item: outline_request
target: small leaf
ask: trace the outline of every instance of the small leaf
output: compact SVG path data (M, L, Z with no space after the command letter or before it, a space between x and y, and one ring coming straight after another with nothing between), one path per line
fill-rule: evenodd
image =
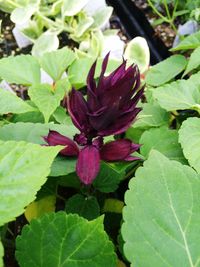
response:
M188 74L188 73L197 68L200 66L200 46L198 47L192 52L190 57L189 60L187 67L184 73L184 75Z
M93 186L99 191L107 193L115 191L117 188L119 183L123 177L125 173L125 171L120 172L112 165L108 163L102 162L101 165L99 174L98 174L93 183Z
M186 58L184 56L180 55L174 55L155 65L151 68L149 70L147 73L146 78L146 82L148 85L155 86L159 86L171 80L179 74L185 69L187 62Z
M33 219L39 218L42 215L48 212L52 212L55 211L56 197L51 195L52 196L48 196L41 199L33 202L31 203L27 206L24 214L28 222L29 222Z
M143 156L147 158L150 152L155 149L156 150L160 152L164 155L170 159L179 161L180 162L184 164L184 163L188 164L184 157L180 144L178 142L178 131L176 130L171 130L166 127L160 127L162 128L150 129L148 130L143 133L139 143L142 144L141 149L140 147L140 152Z
M183 152L190 165L199 173L200 173L200 155L199 151L200 145L200 119L198 118L188 118L188 119L184 121L179 131L179 142L180 142L183 149Z
M125 200L126 206L123 211L123 216L124 222L122 226L122 236L125 242L124 249L125 255L131 264L131 266L160 267L167 267L171 266L182 267L200 267L199 254L199 235L196 234L200 231L200 204L200 182L199 177L193 169L178 162L170 160L157 151L152 151L148 160L144 163L144 167L140 167L136 172L136 177L132 178L129 184L129 189L125 195Z
M103 208L103 210L101 211L106 212L121 213L122 213L122 210L124 206L124 203L121 201L117 199L108 198L107 200L106 198Z
M55 86L55 88L52 86L48 84L40 84L30 87L28 93L31 99L41 112L44 116L45 122L48 123L50 117L54 112L59 105L60 105L60 101L63 99L65 92L62 86Z
M148 45L146 40L142 37L136 37L133 39L128 43L124 53L124 58L128 60L128 62L130 65L134 63L138 65L140 72L143 73L148 69L150 62L150 53Z
M103 218L100 217L93 221L89 221L77 215L67 214L63 212L47 214L36 220L31 221L31 223L23 228L21 236L18 235L16 247L17 245L16 257L21 267L33 267L37 266L60 267L101 267L103 266L116 267L117 263L117 259L114 250L113 245L109 239L103 228Z
M132 127L135 128L139 128L144 129L142 128L158 127L168 123L169 119L169 113L168 113L158 105L157 104L153 104L145 103L142 107L142 111L138 114L137 119L133 125Z
M30 112L35 110L34 108L29 105L24 101L20 98L18 97L14 94L8 91L1 89L0 90L0 114L17 113L15 114Z
M11 56L0 60L0 77L10 83L13 83L25 85L29 85L33 84L40 83L40 66L38 62L33 56L29 55L21 55L17 56Z
M104 26L105 26L106 23L110 21L109 20L112 14L113 10L113 8L109 6L102 8L93 14L94 24L93 22L92 28L96 28L98 29Z
M68 199L66 203L65 209L67 213L71 213L73 214L75 213L89 220L92 220L100 216L100 208L98 202L96 198L92 196L84 196L79 194L75 194L75 195Z
M37 57L39 57L43 55L44 53L53 51L57 49L58 49L59 45L59 40L56 33L54 33L46 31L36 40L32 49L32 54Z
M50 171L51 164L58 153L62 147L45 147L33 144L22 142L13 142L15 141L4 142L0 141L0 186L1 190L0 221L0 226L12 220L23 213L26 206L35 199L35 195L40 188L45 182Z
M182 50L195 49L200 46L200 31L197 32L192 34L184 38L178 45L178 46L175 47L170 50L172 51L177 51Z
M11 20L16 24L21 24L19 25L23 24L27 23L27 22L35 12L37 10L37 6L33 4L29 4L24 7L21 7L15 8L11 14Z
M66 47L63 48L55 51L54 51L46 53L40 58L40 63L42 68L51 76L54 81L61 79L62 75L69 65L70 66L75 59L75 55L73 51L70 49Z
M200 92L199 88L200 84L200 80L199 73L198 73L194 75L193 75L187 80L179 80L163 86L157 88L153 90L153 95L154 97L158 102L160 106L168 111L181 110L188 109L199 110L200 98Z
M83 8L88 2L90 0L83 0L75 1L67 0L63 0L62 13L63 16L73 16L80 12Z

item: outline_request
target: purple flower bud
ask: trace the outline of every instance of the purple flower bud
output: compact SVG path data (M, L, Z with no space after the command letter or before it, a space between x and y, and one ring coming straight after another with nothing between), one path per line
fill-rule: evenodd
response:
M100 153L101 159L107 161L123 161L121 160L130 161L135 160L140 158L130 156L130 154L131 154L139 149L140 145L131 143L131 140L127 139L121 139L113 141L107 143L101 148Z
M60 151L60 155L61 154L65 156L78 156L79 152L79 148L78 147L74 141L67 137L62 135L59 133L55 131L49 131L48 136L42 138L47 142L49 146L53 146L62 145L66 147Z
M92 145L87 145L89 146L86 146L80 151L77 162L76 169L77 174L82 182L87 185L92 183L93 181L96 177L99 171L100 167L100 157L98 148Z

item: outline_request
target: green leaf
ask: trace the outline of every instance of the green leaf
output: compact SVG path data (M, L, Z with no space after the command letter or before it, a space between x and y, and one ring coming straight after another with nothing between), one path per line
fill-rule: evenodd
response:
M43 55L44 53L53 51L57 49L58 49L59 45L59 40L57 36L56 32L50 32L46 31L36 40L32 49L32 54L37 57L39 57Z
M157 104L153 104L145 103L142 107L142 111L138 114L137 119L134 123L132 127L135 128L139 128L143 129L153 127L158 127L168 123L169 119L169 113L168 113L158 105Z
M200 47L200 31L197 32L192 34L184 38L183 41L180 42L176 47L171 49L171 51L177 51L181 50L196 49L199 45Z
M151 68L149 70L147 73L146 78L146 82L148 85L155 86L159 86L171 80L179 74L185 69L187 62L186 58L184 56L180 55L174 55L155 65Z
M4 251L3 246L0 240L0 266L3 267L4 266L3 261Z
M92 220L100 216L100 208L97 200L96 197L92 196L85 196L78 194L76 194L67 200L66 204L65 209L67 213L77 214L89 220Z
M160 267L167 267L171 266L182 267L200 267L199 248L200 237L196 234L200 231L200 224L198 223L200 219L200 182L199 177L193 169L178 162L170 160L157 151L152 151L148 160L144 163L144 167L139 168L136 172L136 177L132 178L129 184L129 189L125 195L125 200L126 206L123 211L123 216L124 222L122 226L122 235L125 242L124 251L126 257L131 262L131 266Z
M54 161L52 165L51 171L52 172L48 175L54 177L67 175L71 173L75 172L76 162L77 160L75 158L65 157L57 157Z
M15 113L24 113L34 111L35 109L29 105L24 101L18 97L14 94L8 91L0 89L0 114Z
M26 123L20 122L16 123L11 123L0 128L0 140L9 141L7 140L24 141L37 144L45 144L45 142L42 137L48 134L49 130L53 130L57 131L61 134L66 135L66 132L68 137L73 138L73 137L77 131L75 127L71 124L66 125L62 125L50 123L49 124L33 123Z
M102 162L99 174L98 174L93 183L94 187L98 190L102 192L107 193L115 191L118 187L119 184L125 173L125 171L124 170L120 172L114 165L104 162Z
M86 57L88 58L83 58L75 60L70 66L68 70L69 80L72 85L77 89L78 89L86 85L86 80L90 69L95 60L95 58L90 58ZM107 74L114 70L119 66L120 62L116 60L109 60L106 71L106 75ZM102 59L98 59L97 62L97 64L95 72L95 78L98 78L100 74L101 70Z
M16 24L21 24L19 25L23 24L27 23L27 22L36 11L37 10L37 6L33 4L29 4L24 7L21 7L15 8L11 14L11 18L12 22L14 22Z
M200 119L198 118L189 118L185 121L184 121L179 131L179 142L180 142L183 149L184 156L188 159L190 165L199 173L200 173L200 155L199 151L200 143Z
M36 220L31 221L30 225L25 226L22 231L22 235L17 238L17 246L16 257L21 267L33 267L37 266L60 267L101 267L103 266L116 267L117 261L113 246L103 228L103 217L100 217L93 221L89 221L77 215L68 215L63 212L45 214L44 216Z
M128 60L128 62L130 65L134 63L138 65L140 72L143 73L148 69L150 61L150 53L148 45L146 40L142 37L135 37L128 43L124 53L124 58Z
M160 152L164 155L170 159L179 161L179 162L183 163L187 163L182 152L181 146L178 142L178 131L176 130L171 130L166 127L160 127L162 128L151 129L147 131L144 132L139 142L142 145L140 149L140 153L145 157L147 158L150 152L154 149Z
M48 196L47 196L31 203L26 207L24 215L29 223L32 219L40 218L39 217L48 212L52 212L55 211L56 205L56 199L55 195L50 195Z
M50 117L54 112L59 105L65 94L65 89L61 86L55 86L55 88L52 86L48 84L39 84L30 87L28 93L31 99L41 112L44 116L45 122L48 123Z
M29 85L37 83L40 83L40 66L38 62L33 56L29 55L21 55L17 56L11 56L0 60L0 77L10 83L13 83L25 85Z
M62 16L73 16L80 12L87 3L90 0L83 0L75 1L67 0L63 0L62 11Z
M1 189L0 222L0 226L12 220L23 213L26 206L35 199L35 195L40 188L45 182L50 171L51 164L58 153L61 149L61 147L45 147L33 144L22 142L13 142L15 141L4 142L0 141L0 185Z
M156 100L157 100L160 106L168 111L190 109L197 110L199 110L200 98L200 80L199 73L193 75L187 80L179 80L163 86L157 88L153 90L153 95Z
M110 17L111 17L113 10L113 8L109 6L106 7L102 9L102 8L96 12L95 13L93 16L94 22L92 26L92 28L96 28L99 29L104 26L106 25L104 24L108 22Z
M188 73L197 68L200 66L200 46L198 47L192 52L190 57L189 60L187 67L184 73L184 75L188 74Z
M40 58L40 63L42 68L51 76L54 81L61 79L62 75L69 65L70 66L75 59L75 55L73 51L70 49L66 47L63 48L55 51L54 51L46 53Z

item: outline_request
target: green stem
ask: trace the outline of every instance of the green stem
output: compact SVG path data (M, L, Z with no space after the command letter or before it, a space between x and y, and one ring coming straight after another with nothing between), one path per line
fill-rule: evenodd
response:
M6 0L7 3L12 5L12 6L16 8L20 8L21 6L15 2L11 0Z
M169 20L158 11L155 7L151 1L152 0L148 0L148 3L155 13L156 14L166 22L169 23Z

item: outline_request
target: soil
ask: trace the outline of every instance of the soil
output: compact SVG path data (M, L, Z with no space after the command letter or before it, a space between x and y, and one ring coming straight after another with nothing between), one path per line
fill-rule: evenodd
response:
M175 31L166 23L163 23L161 24L153 27L157 36L163 41L166 46L166 47L171 48L175 37L176 35ZM159 17L153 13L152 9L149 6L146 0L130 0L133 1L136 6L141 9L151 24L156 20L160 18ZM179 20L174 23L179 24Z

